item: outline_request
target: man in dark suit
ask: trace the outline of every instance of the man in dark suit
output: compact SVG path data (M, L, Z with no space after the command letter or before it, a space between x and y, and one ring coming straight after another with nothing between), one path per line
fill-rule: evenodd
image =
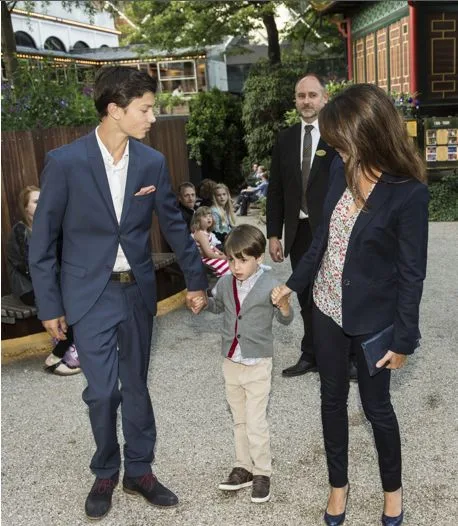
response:
M101 122L95 131L67 145L48 153L42 179L42 188L35 216L30 251L30 268L40 320L50 335L61 340L66 339L67 324L72 326L81 366L88 382L82 396L87 405L96 447L90 466L96 479L86 500L85 511L89 519L99 519L107 514L111 506L113 491L118 482L121 458L117 434L117 410L120 403L125 444L123 489L127 492L141 495L152 505L171 506L178 502L177 497L159 482L151 471L156 437L155 420L147 385L153 317L156 312L156 285L151 253L150 229L154 210L169 245L175 252L186 279L188 305L192 306L193 297L202 297L206 303L207 282L199 253L176 206L176 197L171 188L164 156L135 139L143 139L155 120L153 111L156 83L150 76L133 68L117 66L102 68L96 76L94 98ZM62 258L60 276L57 271L56 244L61 230L63 235Z
M290 255L292 269L294 270L302 256L310 246L313 234L321 219L323 203L328 189L330 168L337 153L321 139L318 124L318 114L329 98L323 80L314 73L309 73L297 82L295 89L295 102L296 108L301 117L301 122L279 133L273 149L270 182L267 195L267 236L269 240L269 252L274 262L281 262L286 256ZM304 327L304 334L301 344L301 353L298 363L282 371L285 377L298 376L317 369L314 354L311 321L311 306L308 300L309 290L307 289L298 295ZM283 228L285 233L284 248L281 241Z

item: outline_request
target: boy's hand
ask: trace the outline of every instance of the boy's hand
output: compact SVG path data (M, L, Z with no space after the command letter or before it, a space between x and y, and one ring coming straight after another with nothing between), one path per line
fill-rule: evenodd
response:
M274 305L280 308L280 303L284 297L287 301L290 295L291 295L292 291L290 288L285 285L280 285L282 286L275 287L272 291L271 296L271 300Z

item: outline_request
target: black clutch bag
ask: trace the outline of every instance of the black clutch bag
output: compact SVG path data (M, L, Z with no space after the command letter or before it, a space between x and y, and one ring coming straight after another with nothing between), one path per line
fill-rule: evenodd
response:
M389 350L392 343L394 331L394 325L390 325L390 326L377 333L369 339L361 343L367 364L370 376L373 376L382 371L385 367L385 366L378 368L376 364L387 352Z

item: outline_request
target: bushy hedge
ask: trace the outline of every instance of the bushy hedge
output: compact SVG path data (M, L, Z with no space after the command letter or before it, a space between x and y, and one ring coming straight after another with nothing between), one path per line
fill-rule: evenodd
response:
M429 189L431 198L429 206L429 221L458 221L458 175L447 175L438 182L433 182L429 184Z
M294 87L298 79L306 73L303 64L285 64L274 67L266 63L259 63L251 69L244 86L243 119L248 157L244 164L249 165L254 162L269 166L271 152L277 132L284 126L284 114L294 106Z
M235 188L242 180L241 163L246 153L243 137L243 129L241 120L242 114L241 100L237 97L214 88L212 91L200 93L190 101L190 115L186 128L188 144L190 148L190 157L195 160L202 168L202 178L207 177L226 184L231 188Z
M21 63L14 78L13 87L9 82L2 83L2 106L1 110L3 130L19 130L39 128L49 128L57 126L73 126L95 124L99 121L92 98L92 87L79 83L76 70L72 68L67 68L64 76L62 70L58 70L46 62L31 68L26 63Z

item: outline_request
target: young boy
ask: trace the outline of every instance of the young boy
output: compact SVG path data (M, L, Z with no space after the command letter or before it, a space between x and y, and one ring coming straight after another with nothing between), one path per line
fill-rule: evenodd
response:
M232 273L222 277L213 291L213 297L209 299L208 309L214 313L226 312L222 332L223 371L227 398L234 419L235 459L234 467L226 480L219 485L219 490L234 491L252 485L251 501L256 503L267 502L270 498L271 459L269 430L267 419L267 408L271 384L273 346L272 323L274 314L280 323L289 324L294 316L287 297L275 308L271 302L270 294L278 282L265 267L261 267L266 245L266 238L256 226L244 224L234 228L226 238L224 249ZM193 301L196 308L204 301L200 298Z

